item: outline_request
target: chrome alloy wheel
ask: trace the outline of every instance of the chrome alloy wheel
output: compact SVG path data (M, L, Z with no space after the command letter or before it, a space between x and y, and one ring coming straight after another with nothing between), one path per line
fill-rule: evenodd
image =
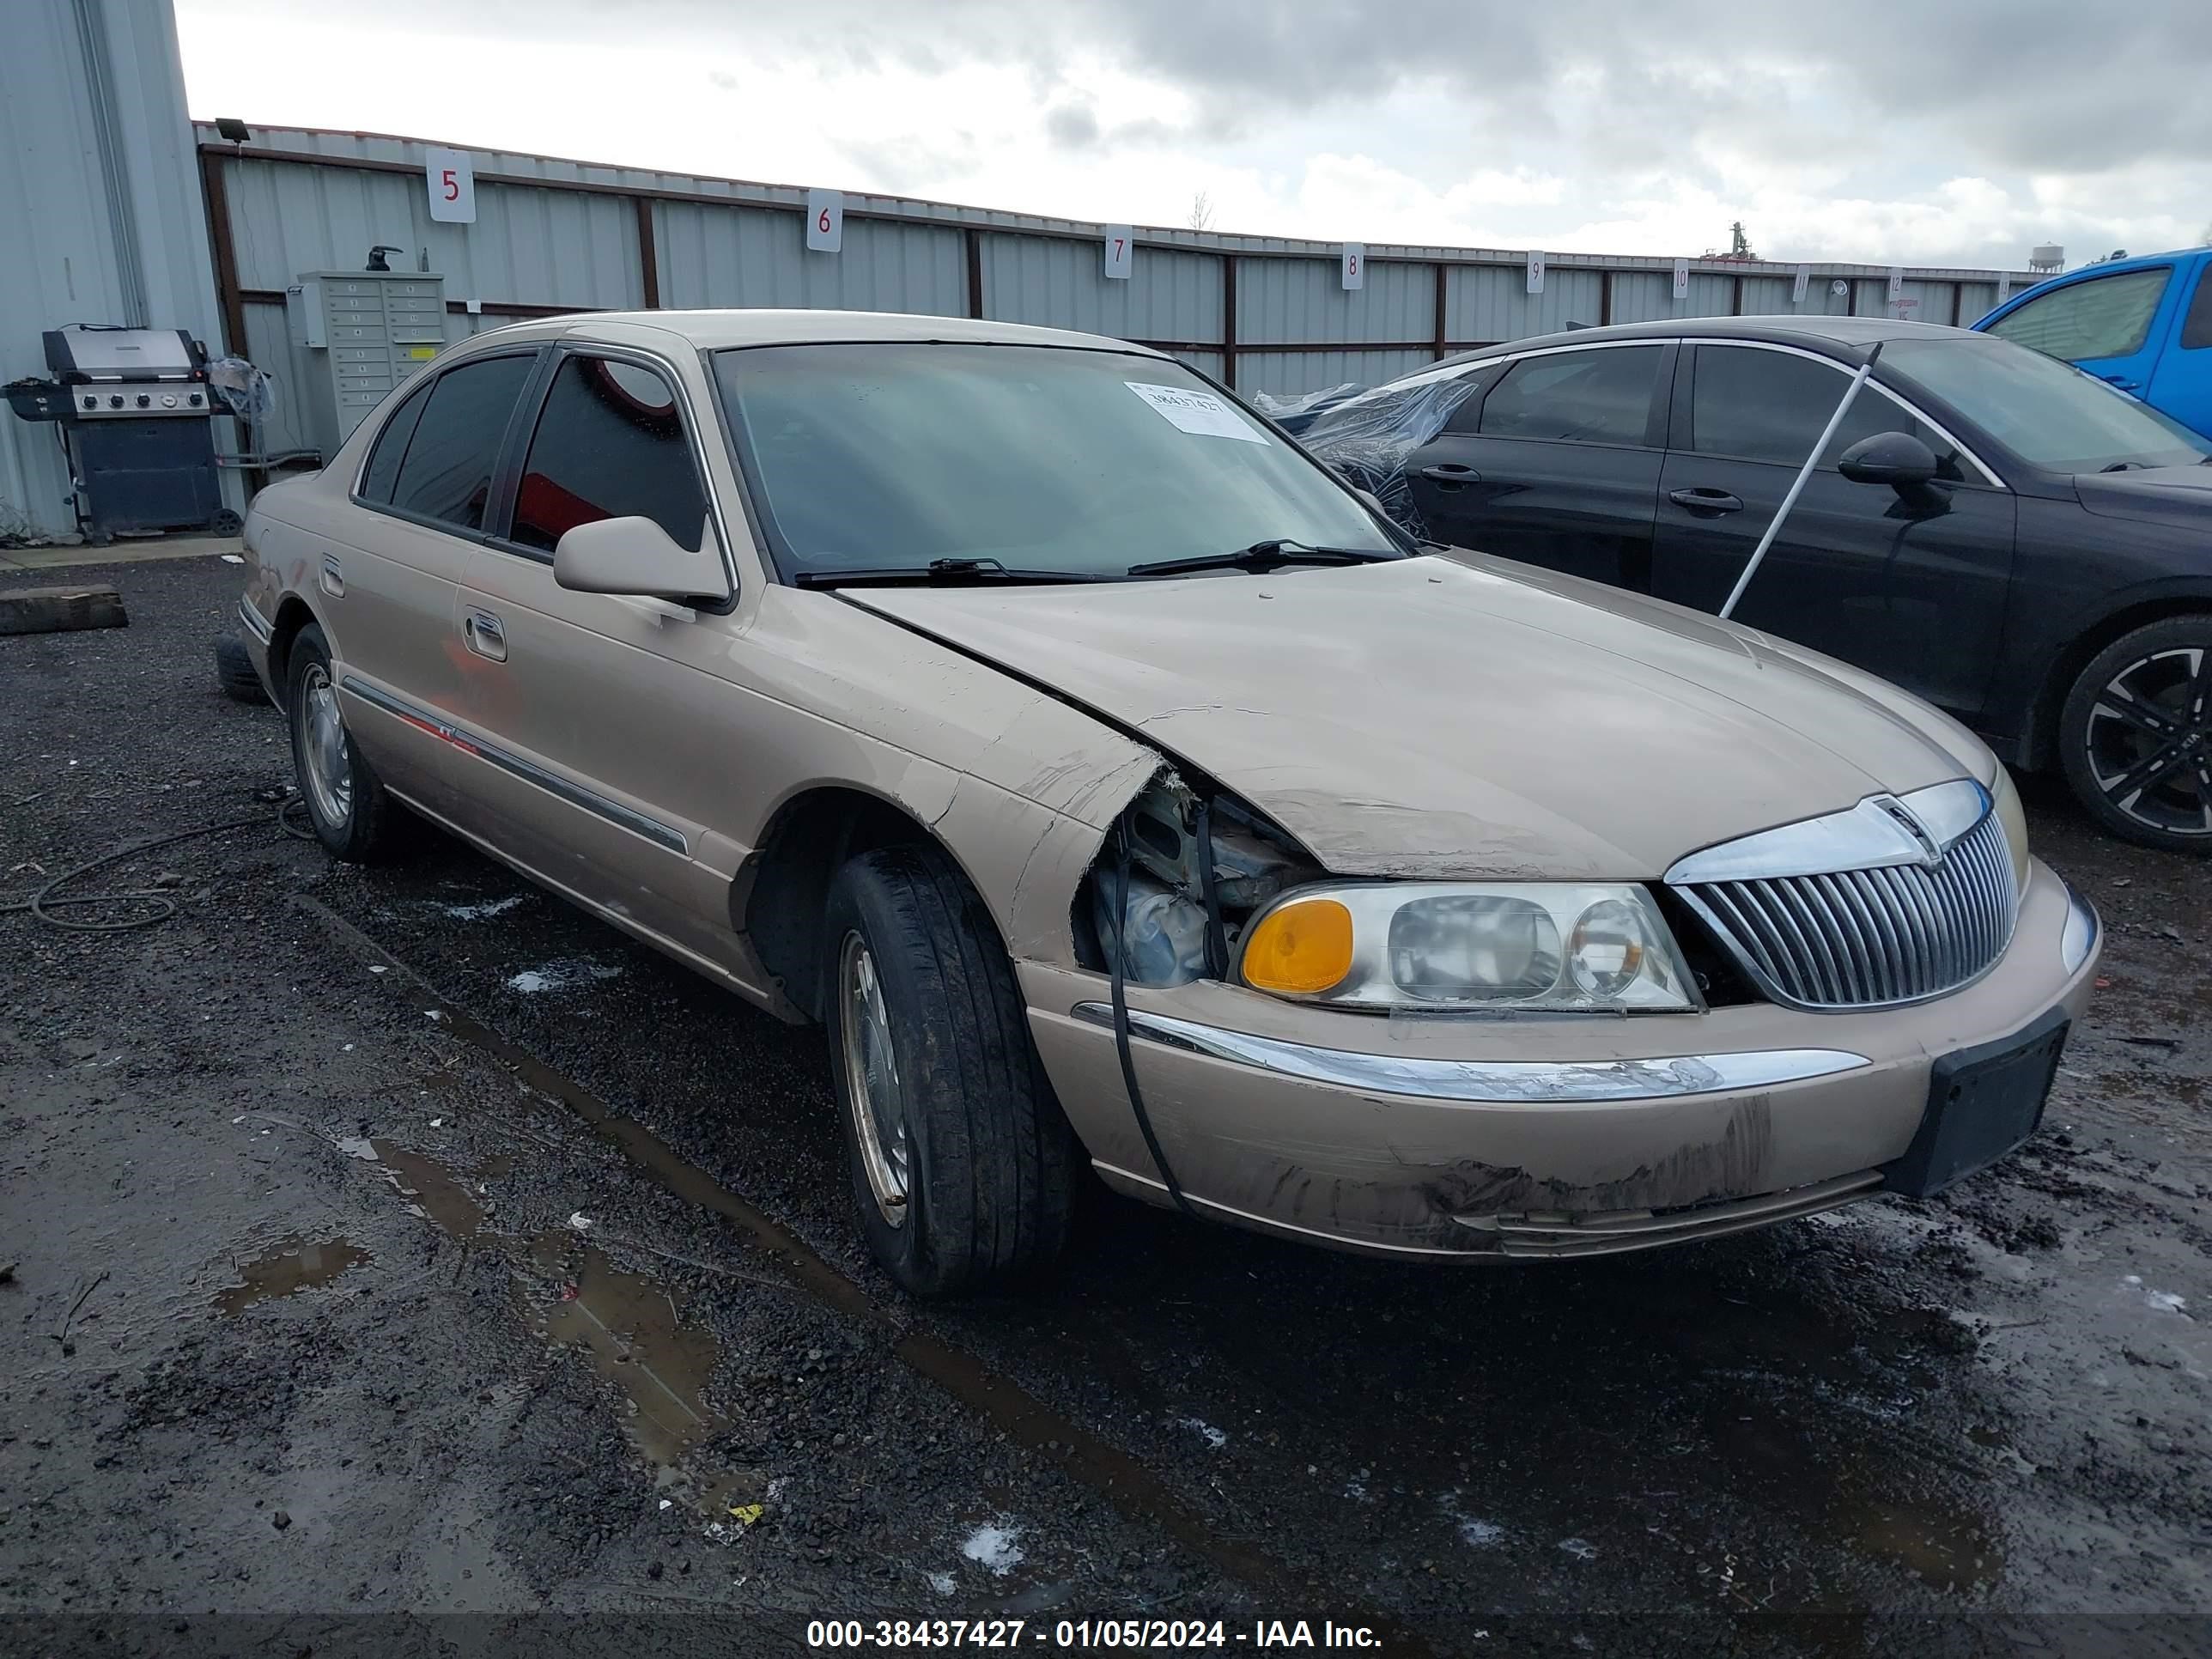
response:
M345 731L334 686L326 670L319 662L308 665L300 684L300 746L306 786L318 815L334 830L344 830L349 822L353 799L353 784Z
M2171 836L2212 836L2212 652L2199 647L2179 647L2154 652L2124 668L2108 682L2090 710L2083 738L2089 772L2096 787L2117 811L2149 829Z
M905 1106L896 1067L888 1012L872 953L859 932L848 932L841 946L836 989L842 1009L840 1026L848 1097L862 1164L873 1199L884 1221L892 1227L902 1226L908 1214L909 1146Z

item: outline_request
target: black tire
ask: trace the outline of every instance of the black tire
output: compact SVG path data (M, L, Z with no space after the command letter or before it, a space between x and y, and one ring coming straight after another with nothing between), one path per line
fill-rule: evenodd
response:
M2212 855L2212 614L2195 613L2166 618L2130 631L2101 651L2084 667L2066 696L2057 731L2062 765L2070 787L2090 815L2117 836L2162 850Z
M373 864L397 853L401 839L400 811L349 732L339 732L349 790L342 817L327 810L308 763L307 728L313 715L309 685L319 677L319 688L331 683L331 663L326 639L319 627L312 623L303 627L292 641L286 660L286 715L300 793L306 799L307 818L321 844L334 856L352 862Z
M210 533L217 537L232 538L241 534L244 520L234 511L225 507L218 511L210 521L209 527Z
M244 641L228 635L217 640L214 651L217 681L223 693L232 700L248 704L260 704L268 702L266 692L249 656Z
M833 880L825 908L823 1002L841 1123L863 1231L878 1262L910 1295L933 1297L1003 1289L1036 1280L1059 1255L1067 1238L1079 1165L1074 1140L1035 1052L1011 964L981 899L951 861L933 847L880 848L848 860ZM842 988L848 939L864 945L885 1011L905 1132L903 1220L891 1221L871 1183L847 1043L860 1022Z

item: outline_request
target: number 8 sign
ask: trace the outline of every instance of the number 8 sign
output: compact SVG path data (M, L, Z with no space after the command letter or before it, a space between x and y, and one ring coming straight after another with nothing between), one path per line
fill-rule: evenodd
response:
M472 223L477 220L472 164L468 151L427 147L425 167L430 220L435 222Z
M808 250L836 253L841 252L843 214L842 192L833 190L817 189L809 191L806 207L805 245Z

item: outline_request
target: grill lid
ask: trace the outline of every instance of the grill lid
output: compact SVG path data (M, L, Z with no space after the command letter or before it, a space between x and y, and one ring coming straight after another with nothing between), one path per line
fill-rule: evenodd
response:
M1989 793L1972 780L1959 780L1905 796L1872 796L1848 811L1763 832L1700 852L1676 863L1666 878L1758 988L1774 1000L1814 1011L1864 1009L1923 1000L1954 990L1986 972L2009 942L2019 898L2010 848Z

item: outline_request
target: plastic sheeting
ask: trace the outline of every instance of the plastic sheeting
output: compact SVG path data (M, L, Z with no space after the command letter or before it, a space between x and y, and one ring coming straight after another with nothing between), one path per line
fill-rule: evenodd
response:
M1429 371L1374 390L1321 413L1302 434L1302 442L1312 453L1378 499L1391 519L1418 538L1426 534L1407 479L1406 463L1412 453L1432 440L1475 388L1480 365L1455 364L1446 369Z
M209 363L206 371L208 384L234 416L257 424L273 412L276 403L273 380L268 374L241 356L229 356Z
M1262 392L1251 394L1250 402L1288 432L1297 434L1308 429L1321 414L1346 402L1367 390L1360 382L1346 382L1311 392L1277 397Z

